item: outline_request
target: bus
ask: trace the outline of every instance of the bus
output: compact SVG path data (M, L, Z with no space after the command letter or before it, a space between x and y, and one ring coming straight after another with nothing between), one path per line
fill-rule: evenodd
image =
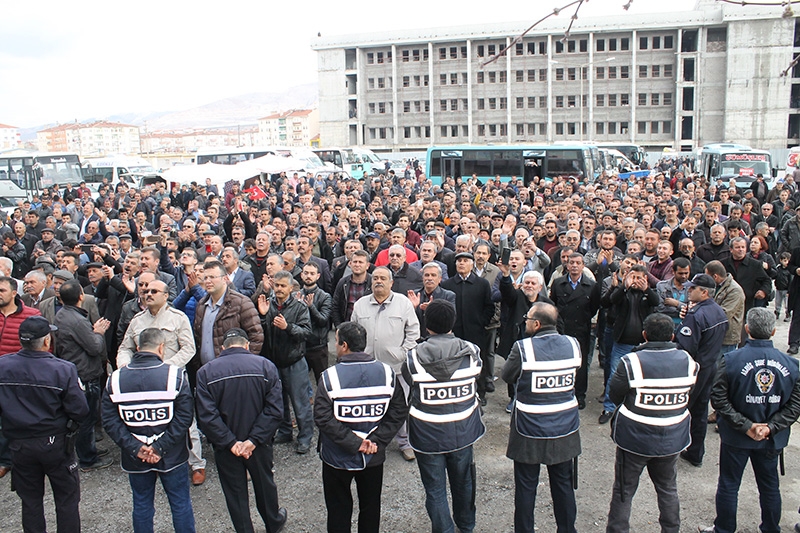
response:
M63 186L69 183L78 186L83 179L80 160L78 155L73 153L43 153L25 150L13 150L0 153L0 196L8 198L29 199L34 195L38 195L42 190L56 184Z
M475 175L481 180L493 179L498 175L506 182L513 176L522 177L526 186L536 177L549 178L560 176L575 176L582 182L592 182L601 169L594 169L595 156L590 145L576 144L564 144L562 145L512 145L478 146L471 145L455 146L436 146L428 148L426 159L426 174L434 185L440 185L445 177L461 178Z
M789 153L787 157L787 161L785 171L785 175L788 176L792 175L792 174L796 168L800 167L800 146L797 146L790 148Z
M333 164L336 168L346 172L355 179L360 179L366 177L376 176L384 172L385 168L385 162L369 149L353 147L355 148L321 148L312 150L323 162Z
M774 178L777 174L777 169L772 169L771 162L771 156L768 151L754 149L748 146L730 143L717 143L704 146L697 151L696 158L696 167L699 173L704 174L710 183L720 179L726 182L734 178L738 187L749 187L759 173L763 176L765 182L770 189L773 185Z
M602 148L608 148L618 150L629 160L636 165L641 166L646 158L646 153L641 146L629 143L601 143L598 145Z
M139 157L119 155L112 155L106 157L85 159L82 161L84 178L89 188L96 188L105 178L109 184L123 181L130 185L137 182L139 176L153 174L157 171L150 163Z
M296 169L313 172L325 170L325 165L314 152L306 148L271 146L262 147L247 147L212 149L199 149L196 154L195 161L197 165L208 163L231 165L246 161L250 161L268 155L275 155L294 158L303 161L304 169Z

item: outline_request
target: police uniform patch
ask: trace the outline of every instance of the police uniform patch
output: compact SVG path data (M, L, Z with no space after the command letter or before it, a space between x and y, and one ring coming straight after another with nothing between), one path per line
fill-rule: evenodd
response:
M771 369L765 368L761 368L755 375L755 380L758 387L760 391L764 394L768 393L772 388L775 382L775 376Z
M688 326L684 326L680 329L679 333L682 335L687 336L687 337L692 335L692 331Z

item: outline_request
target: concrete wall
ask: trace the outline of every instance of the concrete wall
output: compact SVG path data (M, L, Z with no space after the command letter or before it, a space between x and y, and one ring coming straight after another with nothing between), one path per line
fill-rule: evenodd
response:
M346 79L343 75L345 67L345 49L339 49L318 50L319 122L320 146L327 146L348 145L348 112Z

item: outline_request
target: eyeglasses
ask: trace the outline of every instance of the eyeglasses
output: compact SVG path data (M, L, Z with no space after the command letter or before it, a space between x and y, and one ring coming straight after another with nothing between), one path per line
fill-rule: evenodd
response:
M150 284L148 283L150 282L139 282L138 285L140 287L144 287Z
M143 294L156 295L154 294L163 293L166 291L163 291L155 289L150 289L143 291Z

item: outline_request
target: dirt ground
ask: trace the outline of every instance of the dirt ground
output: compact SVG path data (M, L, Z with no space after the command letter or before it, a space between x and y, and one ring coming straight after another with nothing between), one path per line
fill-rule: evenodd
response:
M512 462L505 457L509 418L505 411L507 400L505 383L498 381L497 391L489 396L489 403L485 411L486 434L476 445L476 460L478 475L476 532L513 532L513 504L514 490ZM589 404L581 413L581 431L583 450L579 464L578 513L577 530L583 532L604 532L612 487L615 448L610 438L608 425L600 426L597 419L603 407L593 399L601 394L602 374L595 359L590 375ZM303 456L296 455L290 444L275 445L275 475L281 505L287 508L289 519L285 532L290 533L325 531L326 514L321 483L321 462L314 453ZM127 477L119 468L119 450L107 437L99 446L110 448L116 464L107 469L81 475L81 515L84 532L111 533L131 531L131 497ZM381 530L385 532L423 532L431 530L424 505L424 493L416 463L403 460L393 443L388 450L384 474ZM713 524L719 436L711 429L706 440L707 454L700 469L679 460L678 476L683 532ZM233 532L222 494L211 450L207 445L203 453L208 460L207 479L204 485L191 489L198 532ZM792 532L794 523L800 520L800 436L794 435L786 451L786 476L781 479L783 502L782 530ZM645 473L633 503L631 531L641 533L660 531L654 490ZM758 532L760 511L752 471L748 466L740 491L738 520L740 533ZM9 475L0 481L0 532L21 531L19 498L10 489ZM535 513L539 531L555 531L546 470L543 470ZM155 531L172 531L168 503L160 486L156 494ZM788 325L780 321L775 346L785 351ZM48 487L45 499L48 524L55 528L54 508ZM265 531L251 497L251 509L257 533Z

